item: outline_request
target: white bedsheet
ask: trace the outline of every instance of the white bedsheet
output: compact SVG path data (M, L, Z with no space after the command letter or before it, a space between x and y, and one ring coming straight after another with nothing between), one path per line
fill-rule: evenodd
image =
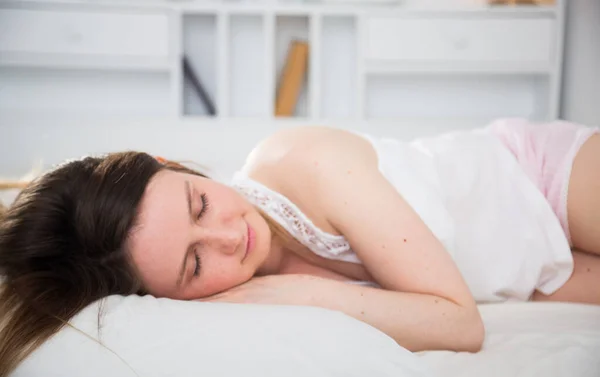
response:
M486 327L486 340L482 351L476 354L435 351L419 353L420 357L440 376L457 377L499 377L532 376L555 377L600 377L600 306L557 303L529 303L483 304L480 308Z

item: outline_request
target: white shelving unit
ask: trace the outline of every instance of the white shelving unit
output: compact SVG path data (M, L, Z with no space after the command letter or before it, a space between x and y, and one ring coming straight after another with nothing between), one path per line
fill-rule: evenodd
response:
M297 38L308 41L310 48L309 68L304 89L297 106L295 118L313 122L336 120L364 121L422 119L489 119L506 116L522 116L540 120L558 118L561 85L564 18L564 0L558 0L555 6L421 8L399 4L359 6L307 2L217 1L212 2L140 1L7 1L0 4L0 111L20 112L37 111L50 114L68 112L143 117L148 116L212 118L182 76L181 55L187 56L216 106L218 120L245 118L274 121L273 111L278 81L290 42Z

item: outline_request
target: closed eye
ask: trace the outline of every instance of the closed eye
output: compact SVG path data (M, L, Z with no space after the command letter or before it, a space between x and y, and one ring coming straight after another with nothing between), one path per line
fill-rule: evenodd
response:
M208 210L210 205L208 201L207 197L205 193L202 193L200 196L202 204L202 207L198 214L197 219L200 219Z
M200 272L200 258L198 254L197 250L194 250L195 264L195 268L193 274L194 276L198 276Z

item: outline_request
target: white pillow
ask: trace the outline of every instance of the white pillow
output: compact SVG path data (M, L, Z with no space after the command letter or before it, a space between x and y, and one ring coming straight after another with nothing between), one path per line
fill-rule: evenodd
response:
M139 376L145 377L164 376L304 376L386 376L403 377L430 376L426 364L415 355L397 345L394 340L378 330L342 313L313 307L250 305L178 301L134 296L112 296L105 300L101 322L100 341L116 353L116 355L76 330L66 327L36 351L18 367L13 376L78 377ZM98 303L91 305L74 318L71 324L98 340Z

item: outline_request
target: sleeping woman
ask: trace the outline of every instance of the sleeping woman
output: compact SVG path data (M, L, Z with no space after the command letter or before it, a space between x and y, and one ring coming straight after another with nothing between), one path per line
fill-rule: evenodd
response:
M478 130L454 132L407 142L330 128L306 127L281 130L258 144L228 185L173 162L138 152L126 152L66 162L27 185L3 216L0 226L0 272L4 278L0 294L0 376L4 376L88 304L111 295L150 295L182 300L316 306L340 311L380 329L408 350L450 350L476 352L481 348L485 333L477 303L546 300L600 304L600 137L598 129L566 122L535 124L516 119L500 120Z

